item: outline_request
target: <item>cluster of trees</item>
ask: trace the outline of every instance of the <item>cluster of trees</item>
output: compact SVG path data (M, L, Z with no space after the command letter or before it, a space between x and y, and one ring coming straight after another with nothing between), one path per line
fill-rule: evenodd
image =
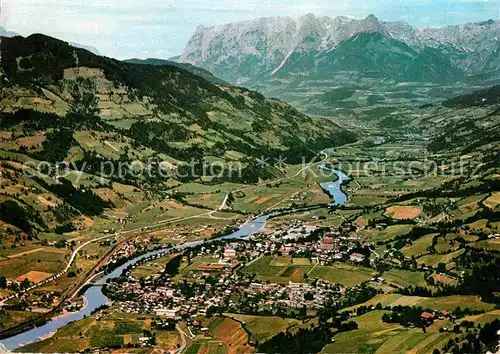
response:
M0 276L0 288L5 289L7 288L7 280L5 276L1 275Z
M368 226L372 228L376 227L378 224L383 223L387 225L388 226L395 225L410 224L414 224L417 222L412 219L395 219L391 217L388 217L384 215L385 216L378 217L368 220ZM371 207L364 207L364 209L363 214L367 213L374 212L378 210L383 209L383 207L369 206Z
M358 328L358 324L353 321L348 321L349 317L349 313L345 311L341 313L338 312L338 304L331 299L328 299L324 307L318 310L317 316L319 321L317 326L313 325L307 329L303 328L293 334L287 331L279 333L270 339L262 343L256 343L259 352L272 353L308 353L319 352L326 345L332 342L332 337L337 333L354 330Z
M498 295L500 292L500 275L498 271L500 268L500 258L497 253L482 252L480 253L475 252L476 259L470 266L470 271L466 272L462 280L457 287L458 293L466 295L473 294L478 294L486 301L500 303L500 298Z
M352 306L363 303L369 300L378 294L379 292L378 290L365 284L361 284L358 288L354 289L347 294L347 296L338 302L337 308L343 308Z
M65 223L65 224L55 227L54 232L58 234L62 234L74 231L75 229L74 225L70 222Z
M433 293L428 287L422 286L414 286L410 285L405 288L401 289L399 289L395 292L405 295L413 296L432 297Z
M327 298L322 308L318 309L317 314L320 323L328 323L332 317L340 318L345 321L349 316L347 310L339 314L338 310L363 303L369 300L378 294L378 290L365 284L361 284L359 287L353 288L348 291L343 298L339 300L335 300L331 298Z
M210 173L212 178L213 183L229 182L250 184L259 182L260 179L269 179L275 177L276 173L272 167L268 166L264 166L255 159L251 158L241 162L246 164L246 167L234 169L229 165L224 166L212 166L207 164L204 158L200 158L191 164L179 165L175 178L181 181L188 181L193 180ZM199 154L203 154L203 150L200 150ZM191 156L195 156L190 153Z
M5 223L13 225L17 227L27 234L31 236L35 235L36 229L36 225L43 227L45 226L44 222L40 215L34 211L31 207L27 206L23 207L16 202L12 200L7 200L0 203L0 220L4 221Z
M423 236L433 232L435 230L434 229L426 227L417 226L417 227L412 228L408 233L401 235L399 235L394 238L396 241L394 244L394 248L399 249L403 248L408 242L414 241L418 239Z
M74 113L79 114L85 116L93 116L99 112L98 105L98 100L94 93L95 91L95 86L90 78L85 78L78 76L75 81L70 84L68 89L73 97L73 101L71 104L71 108Z
M49 128L55 128L59 121L60 117L52 113L46 113L29 109L24 109L24 108L11 113L4 112L0 112L0 127L3 130L7 130L16 125L22 124L24 132L45 130Z
M34 178L41 186L55 194L72 206L87 215L92 216L99 215L103 212L105 208L110 208L114 205L111 202L102 200L99 196L89 189L82 190L74 187L71 181L64 178L59 179L60 184L50 184L44 181L42 178L34 177Z
M422 307L402 306L394 306L391 313L384 313L382 316L382 321L388 323L398 323L405 326L412 324L418 327L425 327L425 320L421 318L421 314L425 311ZM429 312L433 312L430 309Z
M168 261L165 266L164 270L164 274L171 276L177 275L179 273L179 269L183 256L181 255L177 255Z
M119 283L116 280L115 282L107 284L105 284L102 288L102 293L107 297L114 300L115 301L135 301L138 297L139 296L135 293L131 292L117 292L115 283Z
M443 212L449 211L457 208L457 206L451 202L447 200L442 202L438 202L434 199L430 201L425 201L419 205L423 206L422 207L424 213L432 217L438 215Z
M286 242L301 244L319 241L326 233L331 231L332 230L328 227L319 227L306 236L297 239L293 239Z
M45 139L42 144L43 150L37 154L36 153L38 159L48 161L54 163L61 161L63 161L66 157L70 148L77 145L76 141L73 137L73 131L69 129L65 128L59 128L47 133Z
M191 283L186 280L183 280L179 285L179 290L182 295L187 299L189 299L195 296L196 292L199 287L199 285L195 283Z

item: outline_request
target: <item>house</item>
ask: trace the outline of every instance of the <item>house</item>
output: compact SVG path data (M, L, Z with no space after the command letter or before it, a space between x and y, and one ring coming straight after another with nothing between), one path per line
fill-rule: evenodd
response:
M341 259L343 258L343 257L342 253L336 253L333 255L333 259L338 259L336 260Z
M322 250L332 250L334 247L334 239L331 237L324 237L322 240L322 241L319 248Z
M235 258L236 256L236 250L231 247L226 247L224 250L224 257L227 258Z
M350 260L354 262L363 262L365 258L365 256L359 253L352 253L350 256Z
M284 256L288 256L293 249L294 249L293 246L285 245L283 245L279 250Z
M355 233L350 233L349 238L347 239L352 240L357 240L361 238Z
M334 242L334 238L326 236L325 236L322 241L323 244L333 244Z
M156 311L156 315L161 316L163 316L169 318L173 318L177 317L178 313L179 313L179 309L157 309Z
M435 315L434 313L425 312L424 311L421 315L422 318L428 320L432 321L434 319Z
M449 312L445 310L442 310L439 315L438 318L440 319L444 319L444 318L449 316Z

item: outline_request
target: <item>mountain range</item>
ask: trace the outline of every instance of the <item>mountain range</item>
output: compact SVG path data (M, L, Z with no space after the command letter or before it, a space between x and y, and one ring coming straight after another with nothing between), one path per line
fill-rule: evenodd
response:
M68 44L77 48L79 48L87 50L97 55L99 55L100 54L98 50L94 46L86 45L81 44L76 42L68 42ZM17 32L6 30L4 27L0 27L0 37L5 37L9 38L11 37L20 36L20 34L16 33Z
M415 28L404 22L385 22L372 15L360 20L344 17L317 17L311 13L296 20L288 17L262 18L256 20L209 27L199 26L191 37L178 61L199 66L230 82L239 84L254 80L261 80L276 75L292 75L296 69L303 74L313 73L318 76L327 76L333 71L375 72L379 75L400 81L413 81L450 82L460 80L466 76L484 74L497 75L500 67L500 21L489 20L484 22L434 28ZM391 56L385 61L387 52Z

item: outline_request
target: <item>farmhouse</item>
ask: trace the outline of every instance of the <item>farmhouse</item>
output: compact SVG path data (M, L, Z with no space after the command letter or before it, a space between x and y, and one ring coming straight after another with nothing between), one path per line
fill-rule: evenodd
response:
M433 320L435 316L435 314L433 313L426 312L422 312L421 317L424 319L429 320Z

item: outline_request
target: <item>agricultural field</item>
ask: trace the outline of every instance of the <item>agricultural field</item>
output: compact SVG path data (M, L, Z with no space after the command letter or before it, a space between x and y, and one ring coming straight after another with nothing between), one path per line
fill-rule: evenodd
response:
M194 205L201 206L212 209L216 209L221 206L227 194L223 192L217 193L209 193L197 195L189 195L183 198L189 204Z
M231 204L232 209L243 211L249 213L256 213L262 211L289 207L293 204L298 205L312 205L331 202L331 198L319 187L319 183L333 181L337 178L335 174L317 168L313 166L295 176L300 171L299 166L291 166L298 168L297 173L292 169L287 176L278 181L244 189L233 193L234 200Z
M251 334L250 341L254 343L259 342L261 343L277 334L281 332L285 332L290 329L299 325L301 322L295 319L270 316L257 316L226 313L224 315L242 323L243 327Z
M203 272L197 270L198 267L202 265L207 265L218 264L219 257L205 256L197 256L187 261L182 261L179 267L179 274L175 275L172 279L174 282L178 282L186 280L189 281L195 281L199 282L203 280L201 280L201 276ZM217 272L212 272L213 276L217 274Z
M485 201L484 199L484 204L489 207L489 208L494 209L499 205L500 205L500 192L493 192Z
M460 235L454 234L448 234L444 236L446 237L441 237L437 238L437 242L434 247L437 253L448 253L457 250L460 246L460 242L456 239L460 237Z
M500 239L494 239L492 240L484 240L477 242L473 243L473 247L485 250L494 251L500 251Z
M315 267L308 275L310 279L318 278L319 279L325 280L331 283L338 283L347 286L353 286L369 280L376 274L375 270L359 266L355 266L342 263L338 263L331 266L323 266L319 265Z
M182 193L191 194L199 194L203 195L206 194L228 193L232 191L244 188L248 188L248 185L243 184L231 183L227 182L220 184L213 185L211 184L203 184L195 182L189 182L191 183L186 183L179 186L175 188L175 190Z
M307 259L294 258L287 256L262 256L251 263L247 264L243 270L246 273L255 273L258 279L264 281L269 281L277 283L300 282L304 281L304 274L306 274L315 266Z
M252 353L256 350L248 342L248 335L239 322L226 317L216 317L209 320L208 329L208 333L210 337L195 338L192 344L187 348L186 353L225 353L229 354L246 353Z
M380 230L375 228L373 229L366 229L361 231L360 234L368 239L373 242L383 241L384 242L389 241L400 235L404 235L411 231L414 225L404 224L398 225L391 225L384 229Z
M421 237L416 240L411 242L412 243L402 248L401 251L404 255L409 257L416 256L417 256L428 253L428 250L427 250L432 243L432 239L438 234L429 234Z
M33 271L45 273L53 274L57 273L63 269L66 265L70 253L69 249L49 247L40 247L36 248L32 248L27 251L22 251L18 253L9 252L8 256L0 261L0 265L2 269L2 274L9 279L16 279L17 277L24 276Z
M180 335L176 332L156 331L151 328L151 315L133 315L118 313L113 313L104 316L97 321L94 317L89 317L69 324L61 328L51 337L35 343L22 347L19 351L26 352L73 352L90 348L120 347L139 343L139 338L144 336L144 329L156 334L163 349L175 349L180 343Z
M443 284L448 285L454 286L458 284L458 280L449 276L443 274L435 273L431 276L433 278L435 282L439 282Z
M495 320L500 318L500 312L499 308L494 310L488 311L484 313L476 315L466 316L461 320L464 321L472 321L475 323L483 325L489 322L491 322Z
M374 193L366 193L368 192L363 193L363 191L359 191L359 192L352 196L350 200L348 205L357 206L370 205L374 205L383 204L387 202L387 198L383 196L372 194Z
M226 354L226 350L224 345L220 342L216 340L210 339L212 338L207 339L207 338L202 339L198 339L191 345L186 349L185 353L188 354L208 353L212 354Z
M167 262L175 256L172 255L167 255L142 264L134 268L131 273L132 276L138 279L142 278L146 278L163 271Z
M460 249L460 250L453 252L445 254L429 254L421 257L417 259L417 264L422 264L427 266L436 267L441 263L445 263L448 270L455 267L453 260L465 252L465 249Z
M416 286L426 286L426 282L424 277L424 273L404 270L395 269L391 269L391 270L384 272L382 276L386 282L390 283L402 288L405 288L409 286L415 287Z
M333 227L340 226L344 216L340 214L346 212L351 213L355 213L349 209L349 211L337 210L332 214L327 208L321 208L317 209L292 214L288 214L273 218L268 221L266 225L267 229L285 228L291 222L295 220L301 221L310 225L325 226Z
M7 239L2 239L5 243L3 248L0 251L0 259L7 259L11 258L22 257L28 254L38 252L44 249L44 248L37 244L33 242L27 243L24 242L20 245L13 246L9 247L6 247L6 243L10 241Z
M415 206L394 205L389 207L386 210L386 215L387 215L395 219L413 219L419 216L422 212L422 211L419 207Z

